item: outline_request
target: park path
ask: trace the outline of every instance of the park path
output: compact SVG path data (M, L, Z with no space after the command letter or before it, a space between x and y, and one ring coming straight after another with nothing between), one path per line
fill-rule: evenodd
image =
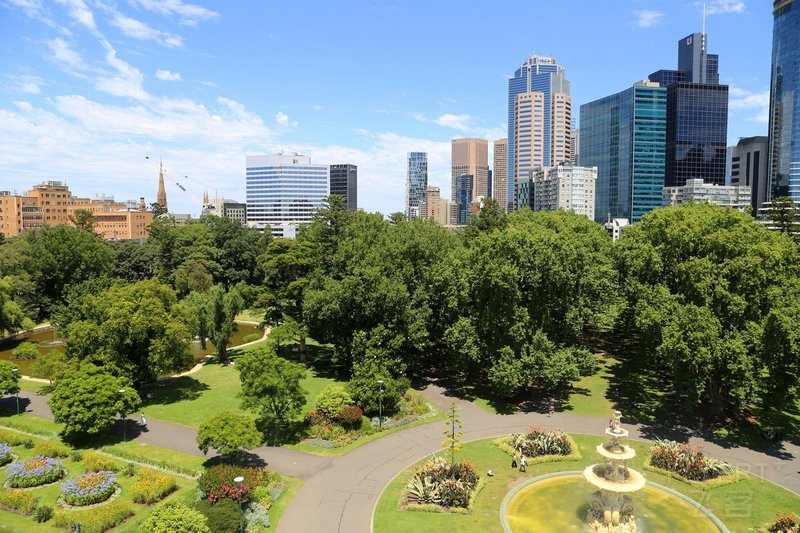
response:
M383 490L396 475L426 456L441 449L442 427L440 423L431 423L393 433L366 444L341 457L325 458L284 448L262 447L252 452L267 463L268 467L281 473L302 479L304 483L287 508L278 526L277 533L366 533L371 531L374 508ZM471 402L448 396L445 390L435 385L428 385L424 391L425 396L440 409L445 410L454 401L460 410L465 442L522 431L530 425L537 425L547 429L561 429L569 433L603 434L607 423L605 418L564 413L518 413L510 415L498 415L487 412ZM700 445L709 453L800 494L800 446L786 441L778 448L762 451L733 446L723 446L686 433L672 432L648 426L624 424L633 439L676 438ZM133 415L128 422L128 436L138 442L181 451L200 456L195 443L196 429L153 420L148 421L147 431L140 431ZM29 413L53 419L45 396L23 391L20 395L24 409ZM10 397L0 401L5 408L12 409L14 398Z

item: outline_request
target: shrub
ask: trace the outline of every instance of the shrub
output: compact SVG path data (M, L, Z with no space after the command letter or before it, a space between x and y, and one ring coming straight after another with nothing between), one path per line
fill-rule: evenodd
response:
M252 496L252 500L258 503L269 511L273 503L269 488L262 486L258 486L253 489Z
M247 506L244 513L244 520L248 533L265 533L270 526L269 510L257 502L250 502Z
M82 506L91 505L105 501L113 495L117 488L115 472L107 471L101 471L99 472L89 472L85 474L77 476L66 481L61 486L61 493L64 500L67 504L75 506Z
M527 457L537 457L547 455L569 455L572 451L572 447L566 434L562 431L545 431L535 426L531 426L527 433L510 435L506 440L506 444L516 450L520 450Z
M48 505L42 505L37 507L34 517L35 521L39 523L43 523L48 521L54 516L54 511L52 507Z
M102 506L83 511L75 511L57 510L54 516L54 526L66 529L70 528L72 523L78 523L81 527L81 533L102 533L115 527L134 514L129 505L119 499Z
M128 477L132 477L137 474L138 469L137 465L133 463L126 462L122 470L122 474Z
M177 488L177 483L174 477L167 474L161 473L150 469L140 468L137 474L138 479L134 484L132 488L132 497L134 502L142 504L151 504L161 500Z
M104 456L93 451L89 451L84 455L83 462L87 472L112 471L118 471L117 463L113 459Z
M11 449L9 445L5 443L0 443L0 466L4 465L12 461L13 457L11 451Z
M210 533L207 518L200 512L187 506L183 503L171 502L158 508L145 519L140 525L138 529L139 533Z
M313 425L307 429L309 437L316 439L332 441L345 434L346 430L340 425L327 422L322 422L324 423Z
M23 445L25 441L30 440L29 438L24 435L17 432L5 429L0 429L0 442L4 442L11 446L18 446Z
M52 441L40 440L34 445L33 449L35 454L47 457L56 458L65 458L70 456L71 448L57 441Z
M36 507L38 498L30 491L14 490L0 492L0 507L24 515L30 515Z
M408 389L405 393L400 405L400 415L408 415L421 416L427 414L430 410L428 402L423 394L413 389Z
M26 439L24 440L23 440L22 444L26 449L30 449L34 448L35 444L33 440L31 439Z
M37 455L26 460L16 461L9 466L6 471L6 477L10 486L14 488L25 488L38 486L54 482L62 478L65 473L62 462L52 458Z
M336 416L336 421L346 426L351 427L360 424L363 414L363 410L359 407L355 405L345 405L338 410Z
M408 486L405 498L408 503L421 504L435 504L445 507L468 508L471 496L478 484L479 479L472 464L468 462L452 463L443 458L437 457L425 464L417 470Z
M800 517L793 514L789 514L783 515L777 517L775 522L767 528L768 533L796 533L800 532Z
M73 462L81 462L83 459L83 455L80 451L74 450L70 452L69 457Z
M722 476L735 474L735 468L730 464L712 457L705 456L700 448L693 447L685 443L681 444L675 441L663 440L657 440L656 444L651 448L650 464L655 467L670 471L687 479L695 481L704 481Z
M226 498L238 501L249 501L252 489L260 485L266 486L274 476L268 471L264 469L244 467L234 465L220 464L209 468L198 478L198 486L205 495L207 499L213 503ZM239 485L233 482L234 477L243 477L244 481Z
M195 503L194 509L206 517L209 530L214 533L238 533L241 516L239 505L236 501L226 498L213 503L208 500L203 500Z
M40 354L38 347L35 343L30 342L26 341L21 343L18 347L13 350L13 354L15 359L20 360L33 360L37 358Z
M335 420L340 409L346 406L353 404L353 399L347 391L344 386L336 384L330 384L321 391L316 402L316 410L329 420Z

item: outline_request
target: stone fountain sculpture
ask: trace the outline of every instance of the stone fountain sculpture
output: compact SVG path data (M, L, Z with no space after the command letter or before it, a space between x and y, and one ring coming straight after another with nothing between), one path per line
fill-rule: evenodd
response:
M609 442L598 445L597 452L603 457L604 462L588 466L584 471L584 476L589 483L599 489L593 496L589 509L587 519L593 531L599 533L636 533L633 500L627 495L644 488L646 482L641 473L628 467L626 463L637 455L633 449L620 443L620 439L628 437L629 432L621 427L622 412L614 410L612 414L612 419L604 434L611 438Z

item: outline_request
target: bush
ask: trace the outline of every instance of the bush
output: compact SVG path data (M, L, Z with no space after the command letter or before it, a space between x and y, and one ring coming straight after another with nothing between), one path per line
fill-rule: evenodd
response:
M249 533L266 533L270 526L270 519L268 509L256 502L250 502L245 509L244 514L244 520L246 527L246 531Z
M323 389L319 395L316 402L316 410L330 421L335 420L340 410L344 407L353 404L353 399L347 391L344 386L336 384L330 384Z
M142 504L151 504L163 499L177 488L177 483L175 477L149 469L142 468L138 470L137 479L132 488L132 497L134 502Z
M778 516L775 522L768 527L768 533L796 533L800 532L800 517L793 514L784 515Z
M406 502L417 504L433 504L445 507L468 508L473 491L478 487L479 478L472 464L468 462L452 463L438 456L418 469L406 489Z
M681 444L675 441L663 440L657 440L656 444L651 448L650 464L655 467L660 468L674 473L689 480L698 481L704 481L722 476L735 474L735 468L728 463L704 455L700 448L693 447L685 443Z
M253 489L252 496L252 501L256 502L268 510L270 509L273 503L269 488L264 486L258 486Z
M405 393L403 399L400 404L400 412L401 416L411 415L420 416L427 414L430 410L428 401L422 393L413 389L408 389Z
M506 440L506 444L516 450L520 450L527 457L533 458L548 455L569 455L573 451L567 435L562 431L546 431L535 426L531 426L525 434L511 434Z
M37 358L40 354L37 344L30 342L26 341L21 343L18 347L13 350L13 354L15 359L20 360L33 360Z
M140 525L138 529L139 533L210 533L207 518L203 514L196 510L189 507L182 503L172 502L158 508L145 519Z
M308 428L308 435L313 439L327 440L332 441L344 435L346 431L341 425L335 424L328 422L322 422L324 423L314 425Z
M129 505L122 500L118 499L107 504L83 511L75 511L57 510L54 516L54 526L66 529L70 528L72 523L78 523L81 527L81 533L102 533L115 527L134 514Z
M364 413L362 409L355 405L345 405L338 410L336 416L336 421L345 426L352 427L359 424Z
M54 482L62 478L65 473L62 462L55 459L38 455L25 460L13 462L6 470L6 477L10 486L14 488L26 488L38 486Z
M589 376L593 375L597 367L597 359L592 352L584 348L573 348L571 349L578 371L581 376Z
M203 500L195 503L194 509L206 517L209 530L213 533L238 533L241 518L239 504L234 500L225 498L214 503L208 500Z
M0 491L0 507L24 515L30 515L36 507L38 498L31 491L17 490Z
M5 443L0 443L0 466L7 464L13 460L11 449L9 445Z
M278 476L264 469L221 464L209 468L198 478L198 487L205 495L207 499L213 503L226 498L238 501L249 501L251 492L257 485L266 486ZM243 477L244 481L239 485L233 482L234 477Z
M122 474L128 477L132 477L137 474L138 469L137 465L133 463L126 462L122 470Z
M84 455L83 462L87 472L112 471L118 471L117 463L112 459L104 456L93 451L89 451Z
M70 452L69 457L73 462L80 462L83 460L83 456L82 452L75 450L74 450Z
M71 448L57 441L50 441L40 440L34 445L33 449L35 454L47 457L56 458L68 458L71 452Z
M43 523L48 521L54 516L54 511L52 507L48 505L42 505L37 507L34 517L35 521L39 523Z
M263 335L264 334L256 333L252 333L243 337L243 343L249 343L257 341L261 339Z
M77 476L66 481L61 486L61 493L64 500L67 504L74 506L82 506L91 505L105 501L111 497L117 488L115 472L107 471L100 472L90 472Z
M5 429L0 429L0 442L4 442L11 446L19 446L30 440L27 436L17 432Z

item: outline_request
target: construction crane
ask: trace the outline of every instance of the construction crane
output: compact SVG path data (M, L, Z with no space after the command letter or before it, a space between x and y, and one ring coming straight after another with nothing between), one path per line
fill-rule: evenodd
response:
M208 199L202 200L195 194L182 185L180 182L175 182L175 184L179 189L188 194L193 198L198 201L201 206L201 215L212 211L216 208L214 206L206 201ZM188 179L188 175L184 177Z

